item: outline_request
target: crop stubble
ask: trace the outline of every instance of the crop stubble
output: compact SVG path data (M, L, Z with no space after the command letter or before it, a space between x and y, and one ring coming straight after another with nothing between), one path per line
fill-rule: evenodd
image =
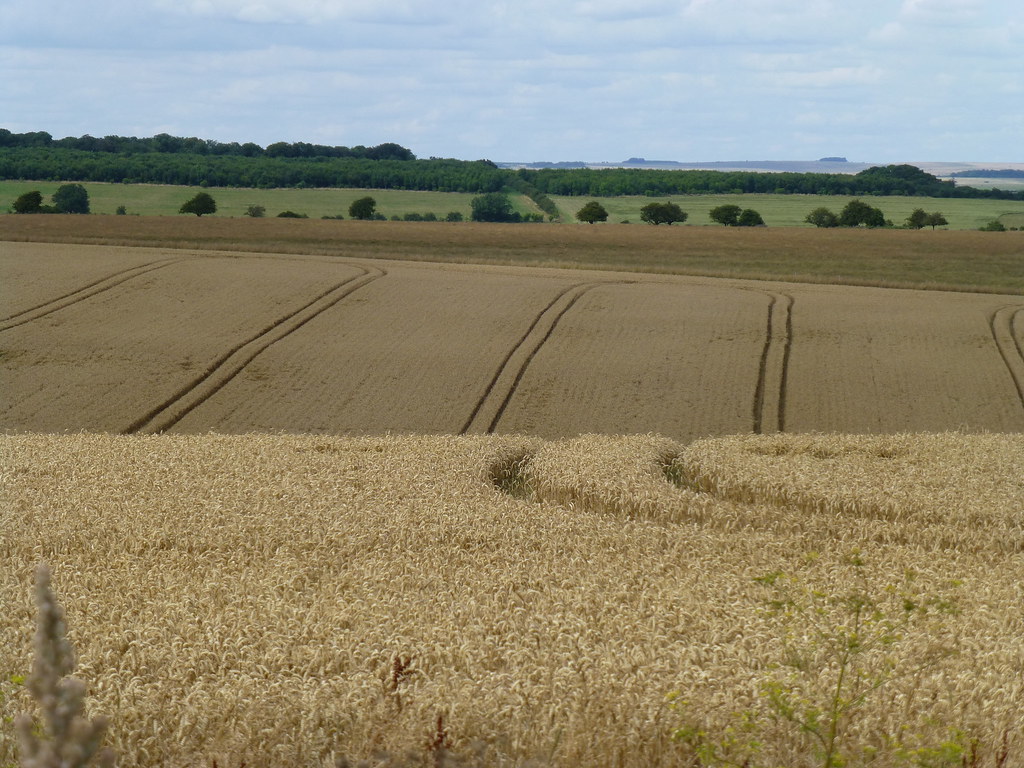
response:
M2 423L5 431L282 431L363 434L386 432L467 433L527 433L552 438L582 433L662 433L679 440L741 432L809 431L888 432L907 430L1024 430L1024 305L1005 296L769 283L613 273L483 267L277 255L188 253L109 248L122 262L83 246L84 267L72 257L32 259L52 246L14 244L0 258L6 272L18 278L4 293L6 325L0 324L0 372L3 378ZM48 297L41 274L53 272L55 288Z

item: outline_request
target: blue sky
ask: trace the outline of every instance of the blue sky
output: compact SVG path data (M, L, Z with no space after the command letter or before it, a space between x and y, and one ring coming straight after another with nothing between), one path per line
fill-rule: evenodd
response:
M348 146L396 141L419 155L505 161L618 161L633 156L664 160L800 160L840 154L854 161L1024 161L1024 1L1015 0L384 0L0 0L0 126L16 132L45 130L56 136L169 134L245 142L303 141Z

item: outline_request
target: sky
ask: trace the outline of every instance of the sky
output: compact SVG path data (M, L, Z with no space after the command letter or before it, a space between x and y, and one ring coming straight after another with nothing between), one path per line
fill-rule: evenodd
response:
M0 0L0 127L16 132L45 131L55 136L152 136L159 133L266 145L279 141L351 146L397 142L421 157L486 158L497 162L663 160L689 161L806 160L839 155L856 162L1024 161L1024 0L377 0Z

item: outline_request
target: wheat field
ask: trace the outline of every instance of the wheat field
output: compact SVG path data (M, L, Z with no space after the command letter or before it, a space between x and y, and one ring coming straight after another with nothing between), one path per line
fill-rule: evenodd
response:
M279 432L336 434L526 434L555 439L586 433L625 434L658 433L685 443L702 437L777 432L1024 431L1024 301L1013 295L884 289L612 272L426 263L381 259L23 243L4 243L0 256L0 429L7 432L218 433Z
M33 571L48 562L93 713L110 716L108 740L124 766L636 766L821 766L820 744L792 718L827 707L836 685L855 684L837 723L838 761L881 768L912 766L1024 766L1024 306L1019 295L907 290L503 265L443 264L337 255L3 242L0 256L0 767L18 760L11 717L37 709L21 679L32 670Z
M29 671L32 570L39 560L50 563L93 712L111 718L108 740L128 766L329 766L386 752L427 761L440 714L448 748L480 765L637 766L695 765L694 755L670 735L688 721L719 732L732 727L737 710L758 706L758 686L783 651L758 576L781 571L824 593L842 594L851 576L848 554L862 551L870 588L883 597L911 571L921 592L945 596L959 609L904 635L888 656L897 670L941 646L948 654L922 674L898 677L870 699L844 736L852 755L878 754L872 765L897 765L885 738L940 744L956 729L973 742L978 765L1019 765L1024 758L1024 517L1024 444L1019 435L944 434L863 437L770 435L712 439L685 446L660 436L584 436L559 441L499 436L424 436L10 435L2 438L0 680ZM757 765L811 765L802 737L770 720ZM25 691L7 684L5 708L33 711ZM12 760L10 730L0 742L0 764ZM822 661L819 680L835 672Z

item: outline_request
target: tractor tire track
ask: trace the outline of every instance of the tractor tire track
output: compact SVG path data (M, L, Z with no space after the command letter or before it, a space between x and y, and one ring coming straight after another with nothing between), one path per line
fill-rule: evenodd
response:
M1024 306L1016 305L1005 305L990 313L988 320L989 328L994 342L1013 382L1022 407L1024 407L1024 345L1015 332L1015 327L1019 321L1024 325Z
M561 318L570 310L583 295L593 288L607 283L575 283L556 295L535 318L518 341L505 356L462 428L460 434L483 431L489 434L493 432L516 391L527 369L539 350L550 337Z
M4 331L36 320L102 293L144 274L184 261L199 257L177 257L151 262L114 273L63 295L0 319L0 331Z
M758 377L753 400L752 413L752 431L756 434L767 434L785 431L785 410L789 363L793 339L792 314L794 300L791 295L781 292L759 291L768 296L769 300L765 332L765 339L759 363Z
M233 379L254 359L271 346L294 332L353 293L387 274L385 269L355 265L361 270L362 274L341 281L292 312L282 317L226 352L210 364L204 372L180 389L172 396L121 430L121 434L156 433L167 430L215 394Z

